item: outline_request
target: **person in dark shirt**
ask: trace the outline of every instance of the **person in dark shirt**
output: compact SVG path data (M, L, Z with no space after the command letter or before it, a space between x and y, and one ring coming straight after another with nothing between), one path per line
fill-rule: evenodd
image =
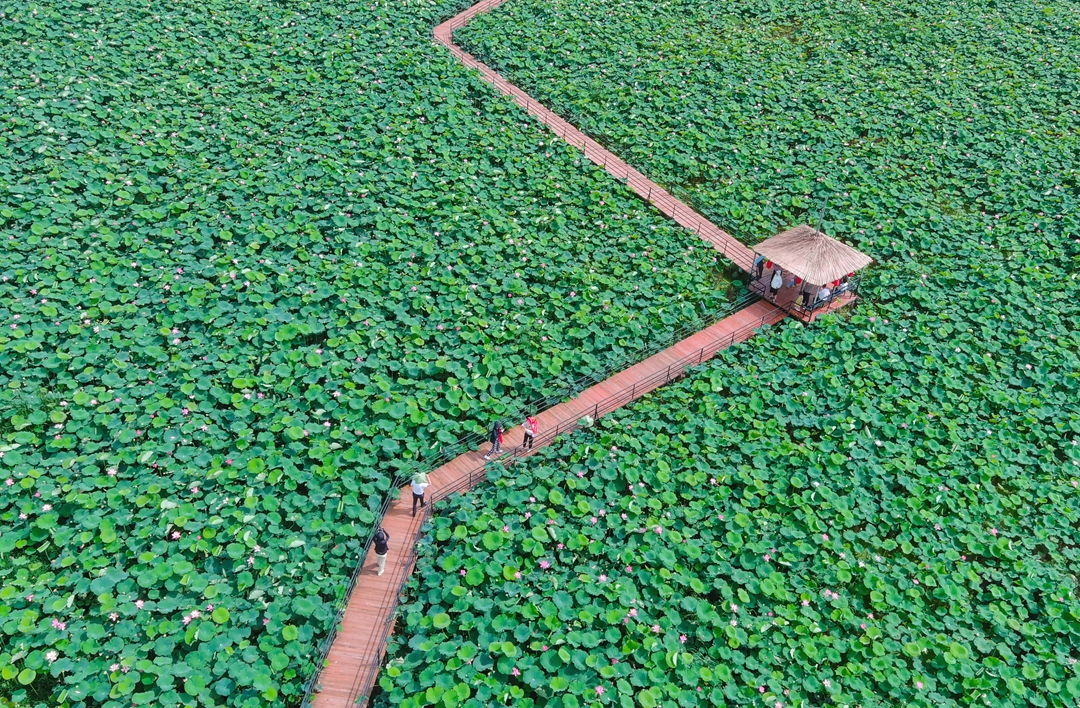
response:
M492 443L492 447L484 457L485 460L490 459L492 455L497 454L502 452L501 448L501 444L503 441L503 429L500 422L496 421L493 426L488 440Z
M378 574L380 576L384 574L388 550L388 543L390 536L383 527L380 526L377 531L374 537L374 544L377 562Z

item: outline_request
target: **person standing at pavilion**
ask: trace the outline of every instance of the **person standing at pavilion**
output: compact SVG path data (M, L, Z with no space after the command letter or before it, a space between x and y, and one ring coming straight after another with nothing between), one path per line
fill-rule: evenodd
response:
M775 301L776 294L783 285L783 269L777 268L773 273L772 277L769 283L769 297Z

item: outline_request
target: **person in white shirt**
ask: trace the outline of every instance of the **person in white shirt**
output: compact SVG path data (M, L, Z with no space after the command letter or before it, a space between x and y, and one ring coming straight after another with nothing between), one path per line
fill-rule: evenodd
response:
M825 302L830 298L832 293L829 287L826 285L820 288L818 292L817 298L819 302Z
M769 297L775 300L776 294L783 285L783 273L781 269L777 268L774 272L769 283L770 288L768 293Z
M411 482L411 486L413 498L412 514L415 518L418 501L420 507L423 508L425 504L425 491L429 484L426 474L421 473L415 476Z

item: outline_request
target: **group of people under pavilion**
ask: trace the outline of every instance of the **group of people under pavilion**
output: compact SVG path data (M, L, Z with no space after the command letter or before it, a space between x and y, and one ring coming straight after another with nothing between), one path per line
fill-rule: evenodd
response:
M751 274L751 288L804 322L809 322L819 315L839 308L855 300L858 281L856 273L873 262L869 256L807 225L800 225L765 240L753 247L756 256Z

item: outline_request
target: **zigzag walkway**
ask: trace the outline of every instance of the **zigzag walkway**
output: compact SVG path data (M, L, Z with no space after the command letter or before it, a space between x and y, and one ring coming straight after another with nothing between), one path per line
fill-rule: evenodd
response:
M486 477L482 451L470 451L429 473L431 505L416 517L412 515L410 490L406 486L387 511L381 523L392 536L385 575L377 575L373 548L366 558L323 669L317 677L315 691L303 707L340 708L365 704L375 684L402 589L415 564L415 544L433 505L452 494L468 490ZM583 415L598 418L628 404L714 356L720 350L751 337L760 328L777 323L787 315L784 311L762 300L746 308L590 388L573 399L537 414L540 431L534 450L550 444L560 434L576 430ZM754 256L752 251L494 71L452 43L452 33L477 14L501 5L506 0L485 0L434 28L434 37L466 65L479 71L482 78L510 97L569 144L583 150L584 154L672 219L711 244L722 255L749 272ZM531 453L508 443L504 457L518 457ZM505 421L514 440L521 435L520 421Z
M375 683L402 588L415 563L415 543L431 507L412 517L410 488L405 486L381 522L391 536L385 575L377 576L374 549L369 552L353 592L310 704L316 708L344 708L365 703ZM574 431L583 415L598 418L628 404L714 356L718 351L752 336L758 329L781 321L787 313L764 301L759 301L590 388L573 399L538 414L539 432L534 450L550 444L559 434ZM429 473L431 505L453 494L467 490L485 478L483 451L470 451ZM520 421L505 421L508 431L503 458L526 455L530 452L514 446L522 437Z
M751 250L612 153L493 70L453 43L452 32L465 25L474 16L503 4L507 0L484 0L434 28L433 36L466 66L478 70L482 79L490 83L501 92L511 97L531 115L537 118L567 143L581 149L588 158L618 179L624 179L631 189L662 212L684 227L693 231L728 259L749 272L755 256Z

